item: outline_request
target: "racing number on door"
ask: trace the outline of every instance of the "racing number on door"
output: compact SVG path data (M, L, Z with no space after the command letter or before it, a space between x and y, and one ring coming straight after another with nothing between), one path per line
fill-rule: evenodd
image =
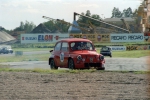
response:
M64 60L64 53L62 53L64 52L60 53L60 61L63 62Z

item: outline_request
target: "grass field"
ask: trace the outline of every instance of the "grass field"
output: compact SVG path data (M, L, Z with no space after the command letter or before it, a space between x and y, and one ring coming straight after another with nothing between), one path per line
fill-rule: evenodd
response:
M0 56L0 62L14 62L29 61L47 61L50 55L50 53L45 53L47 54L34 54L30 55L14 56ZM112 57L120 57L133 58L137 58L147 56L149 56L150 52L149 50L137 50L135 51L119 51L115 52L117 51L112 52ZM15 51L13 52L18 51L28 52L31 51L29 52L34 51L48 51L54 49L52 48L14 48L13 50ZM100 49L98 48L97 47L97 52L100 53Z
M88 72L89 73L98 72L102 73L103 72L111 72L113 71L97 71L96 69L85 70L87 69L83 70L50 70L37 68L33 69L18 69L20 68L16 69L10 68L6 66L1 65L3 66L1 66L0 64L0 72L28 72L43 73L45 74L52 73L58 74L63 73L77 73L86 72L84 73ZM150 71L133 71L131 72L137 74L150 74ZM130 71L115 71L112 72L118 73L131 73Z
M52 48L13 48L14 51L24 51L22 52L26 51L24 52L33 51L48 51L54 49Z

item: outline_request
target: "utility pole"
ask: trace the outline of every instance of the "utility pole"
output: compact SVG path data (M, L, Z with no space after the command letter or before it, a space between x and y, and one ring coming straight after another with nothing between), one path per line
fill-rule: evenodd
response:
M141 4L138 11L138 15L141 16L141 21L142 31L145 32L149 31L150 33L150 26L149 19L150 21L149 17L150 13L149 15L150 12L149 8L150 10L150 0L145 0L142 2L142 6Z
M149 31L150 33L150 26L149 19L149 15L150 11L149 10L150 0L144 0L144 10L145 12L144 13L145 17L144 15L145 19L145 23L146 29L145 31Z

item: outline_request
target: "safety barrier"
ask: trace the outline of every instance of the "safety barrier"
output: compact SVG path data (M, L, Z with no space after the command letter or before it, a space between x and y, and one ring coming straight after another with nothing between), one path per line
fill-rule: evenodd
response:
M23 51L15 51L15 56L22 56L23 55Z

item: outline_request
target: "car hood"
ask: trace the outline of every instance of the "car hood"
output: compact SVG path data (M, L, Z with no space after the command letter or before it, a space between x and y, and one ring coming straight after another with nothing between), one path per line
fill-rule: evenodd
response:
M74 54L87 55L102 55L94 51L81 50L83 51L75 51L71 52Z

